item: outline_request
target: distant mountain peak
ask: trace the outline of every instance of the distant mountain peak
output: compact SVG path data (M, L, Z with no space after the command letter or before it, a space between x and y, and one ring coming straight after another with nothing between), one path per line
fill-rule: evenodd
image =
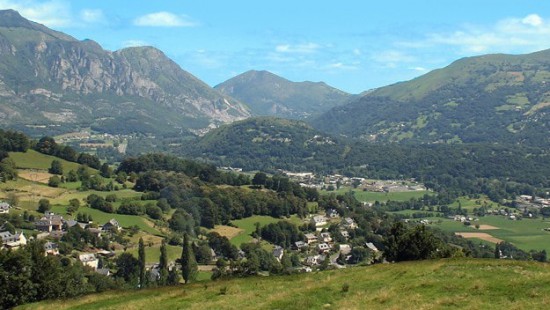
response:
M6 10L0 10L0 27L18 27L33 28L33 23L21 16L17 11L10 9Z
M297 119L304 119L321 114L331 108L342 104L348 101L351 95L332 87L322 82L293 82L266 70L249 70L214 87L223 93L231 96L246 104L251 108L253 115L260 116L272 116Z

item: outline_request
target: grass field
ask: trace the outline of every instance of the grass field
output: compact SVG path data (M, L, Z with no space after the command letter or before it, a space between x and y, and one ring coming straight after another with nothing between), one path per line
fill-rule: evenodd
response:
M532 249L537 250L545 250L550 253L550 233L543 230L545 228L550 228L550 221L540 219L525 219L517 221L510 220L503 216L487 216L479 218L479 221L473 222L471 226L466 226L459 222L448 219L441 219L440 223L437 224L438 218L431 218L436 223L432 225L438 227L446 231L453 232L482 232L487 233L496 238L504 240L513 244L523 250L528 251ZM474 227L478 224L481 225L489 225L499 228L488 230L479 230Z
M46 155L30 149L26 153L16 152L10 152L9 155L15 162L18 169L25 169L48 170L51 166L51 162L55 159L59 160L62 164L64 173L66 173L72 170L76 171L80 165L80 164L67 161L53 156Z
M163 288L128 291L117 291L80 297L72 300L50 301L22 306L16 309L31 309L35 310L52 309L199 309L421 309L548 309L550 305L550 265L526 261L457 259L385 264L287 276L256 277L197 283Z
M233 224L242 230L241 232L230 240L233 245L239 246L243 243L249 243L253 238L249 235L255 231L255 223L259 222L261 227L262 227L268 224L277 222L283 220L283 219L279 219L268 216L253 216L251 217L232 221ZM294 214L288 219L284 219L296 225L300 225L304 222Z
M396 201L406 201L412 198L420 198L427 194L433 194L433 192L427 191L418 191L396 192L374 192L364 191L356 189L352 189L349 187L344 187L340 189L333 191L327 191L323 190L319 192L324 195L333 193L338 195L339 194L344 194L352 190L357 200L364 202L373 202L377 201L381 202L385 202L389 200Z

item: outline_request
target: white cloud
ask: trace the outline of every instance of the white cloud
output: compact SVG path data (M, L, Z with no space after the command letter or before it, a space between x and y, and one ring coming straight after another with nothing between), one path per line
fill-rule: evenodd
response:
M419 72L426 72L429 70L423 67L412 67L408 69Z
M65 1L53 0L44 2L21 0L23 1L7 0L0 0L0 9L12 9L18 11L23 17L50 27L62 27L72 25L72 19L71 15L70 4Z
M471 53L475 54L495 52L525 53L550 48L550 21L544 19L535 13L522 18L510 18L501 20L491 26L470 25L452 33L435 33L428 35L426 39L422 43L428 47L433 48L434 45L446 45L458 47L460 53Z
M321 46L315 43L306 43L304 44L296 44L298 45L284 44L278 45L275 47L275 51L281 53L288 53L307 54L316 52L320 47Z
M393 68L397 67L397 64L402 63L406 63L415 62L416 58L400 51L394 50L383 51L372 55L371 59L388 67Z
M358 68L358 67L353 65L345 64L341 62L335 62L337 63L332 63L327 66L327 69L347 70L357 70Z
M83 21L87 23L105 23L106 19L104 14L102 10L98 9L85 9L80 12L80 16Z
M124 48L131 47L149 46L152 45L146 42L147 41L137 40L128 40L121 43Z
M542 18L539 15L535 14L531 14L522 19L522 23L532 26L536 27L541 26L544 22Z
M134 20L134 25L138 26L161 27L192 27L197 26L197 23L191 20L187 16L183 15L178 15L165 11L144 15L139 17Z

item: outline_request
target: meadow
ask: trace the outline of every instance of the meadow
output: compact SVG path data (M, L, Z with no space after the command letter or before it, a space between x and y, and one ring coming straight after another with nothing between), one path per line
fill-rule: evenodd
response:
M549 309L550 302L550 265L534 262L486 259L445 259L377 265L286 276L254 277L195 283L170 287L129 291L114 291L67 300L48 301L21 306L15 309L31 309L35 310L50 309L186 309L439 309L443 308L466 309Z

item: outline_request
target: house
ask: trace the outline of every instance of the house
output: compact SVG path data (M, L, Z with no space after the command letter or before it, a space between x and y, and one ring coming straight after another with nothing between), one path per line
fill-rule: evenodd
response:
M99 261L95 255L96 254L90 253L85 253L78 256L81 263L85 266L88 266L94 269L95 270L97 270Z
M315 235L311 233L306 233L308 234L305 234L306 241L308 245L312 243L318 242L317 241L317 236L315 236Z
M112 219L102 226L102 230L105 231L120 231L121 227L117 220L116 219Z
M277 260L277 261L281 262L282 258L284 255L284 250L283 248L279 246L275 246L275 248L273 250L273 255Z
M317 215L312 218L312 223L317 227L323 226L327 224L327 218L323 215Z
M111 274L110 269L108 268L99 268L95 270L95 272L106 276L110 276Z
M366 245L371 251L375 252L379 252L379 251L376 246L372 243L371 242L367 242Z
M330 251L330 245L326 243L321 243L317 245L317 249L319 253L326 253Z
M339 216L339 212L338 214L337 210L333 209L328 209L326 212L326 216L329 218L338 218Z
M51 242L49 241L45 243L44 246L45 255L52 255L54 256L59 255L59 248L57 243Z
M306 242L302 241L298 241L294 243L294 246L296 250L301 250L303 248L307 248L308 246L308 244Z
M2 241L2 248L17 248L21 246L23 246L27 244L27 240L23 232L21 232L13 234L8 231L3 231L5 232L0 232L0 237Z
M102 232L102 230L98 228L94 228L90 227L86 229L88 231L92 234L98 237L100 237L100 236Z
M340 233L344 238L348 239L349 237L349 232L346 230L341 230Z
M304 264L309 266L313 266L321 264L326 258L325 255L315 255L313 256L308 256L305 261Z
M320 238L321 242L329 243L333 240L330 233L328 232L324 232L320 234Z
M11 206L8 203L4 202L0 202L0 214L5 214L9 213L9 210Z
M352 249L350 245L346 244L340 244L339 247L339 252L342 254L347 255L351 253Z
M46 214L37 221L34 223L37 230L44 232L61 231L62 231L64 221L63 217L50 212L46 212Z
M87 225L86 223L82 223L74 220L69 220L67 221L66 221L68 229L69 228L70 228L77 225L81 227L83 229L85 229Z
M346 229L353 229L357 228L357 225L353 219L349 217L347 217L343 219L342 224Z

